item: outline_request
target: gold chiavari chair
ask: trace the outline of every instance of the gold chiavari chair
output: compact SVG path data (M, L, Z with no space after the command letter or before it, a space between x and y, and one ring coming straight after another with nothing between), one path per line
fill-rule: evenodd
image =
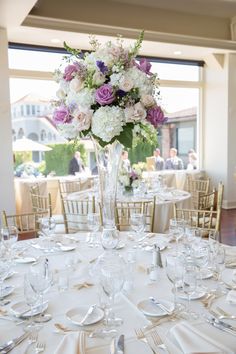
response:
M74 233L78 231L88 231L88 228L87 217L89 213L99 212L100 210L95 204L95 198L93 195L92 199L87 199L89 198L77 200L70 200L66 198L62 198L62 207L66 233Z
M79 179L71 181L69 180L59 180L59 187L61 198L64 198L69 194L77 192L81 190L81 180Z
M118 230L122 231L129 230L131 227L131 220L130 220L132 213L142 213L145 217L145 225L146 223L145 231L152 232L153 232L154 226L155 202L156 204L155 196L152 201L137 201L129 202L117 201L115 207L115 219Z
M47 196L34 193L34 191L31 187L30 192L31 199L33 212L47 212L50 217L52 216L52 208L51 195L49 192Z
M221 209L213 210L206 210L184 209L178 209L175 204L174 207L174 214L175 218L178 218L186 220L189 224L190 226L200 228L205 231L202 235L207 236L209 231L212 230L216 231L220 231L221 217Z
M187 179L187 190L190 194L191 193L192 204L194 209L198 209L199 202L199 198L201 195L208 194L209 192L210 184L210 180L209 178L205 179L194 179L190 176L188 176Z
M224 186L222 182L219 182L216 193L217 193L216 203L216 207L217 209L222 208L223 198L224 190Z
M214 189L213 192L206 194L200 194L198 198L198 210L215 210L216 200L217 193Z
M43 217L47 217L48 216L48 212L47 211L43 212L38 212L19 214L9 215L5 212L7 211L2 211L2 223L4 227L13 226L17 227L17 228L19 232L19 237L20 239L24 238L28 238L37 237L40 230L40 221Z

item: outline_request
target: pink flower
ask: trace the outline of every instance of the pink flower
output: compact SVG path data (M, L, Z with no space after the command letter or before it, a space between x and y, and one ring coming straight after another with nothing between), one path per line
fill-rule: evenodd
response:
M78 124L77 127L78 131L81 131L89 129L91 125L91 123L93 111L91 110L84 111L84 112L78 110L74 112L74 114L75 118Z
M144 59L141 59L139 64L138 67L141 71L149 75L153 75L152 74L150 71L152 65L151 64L147 59L143 58Z
M112 86L108 84L105 84L101 86L101 87L96 90L95 94L95 98L97 102L101 105L107 105L113 102L115 98Z
M167 120L167 119L164 115L164 114L162 110L159 106L157 106L150 108L147 112L147 120L156 128L160 125L164 124Z
M61 106L54 111L53 115L53 119L55 123L55 124L59 124L70 123L72 119L72 116L71 116L68 108L64 106Z
M71 64L66 67L64 72L63 79L65 79L67 81L71 81L75 76L75 75L78 71L79 67L78 67L77 63L73 63L75 64Z

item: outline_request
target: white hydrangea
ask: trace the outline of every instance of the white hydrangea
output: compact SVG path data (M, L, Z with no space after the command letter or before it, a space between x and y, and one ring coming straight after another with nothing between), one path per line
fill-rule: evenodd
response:
M153 87L148 76L137 68L136 67L132 67L127 70L126 76L130 78L134 83L135 87L137 87L138 88L141 95L151 95L152 93Z
M83 88L77 95L77 101L80 106L84 108L88 108L89 109L95 102L94 93L95 95L95 90L91 90L87 88Z
M69 124L61 124L57 125L57 127L60 133L67 139L74 139L78 136L77 125L76 121L75 120L71 120L73 121Z
M125 175L120 175L119 177L119 181L124 187L125 185L125 187L130 185L130 179L128 175L127 174Z
M92 133L103 140L103 141L108 142L116 136L117 136L122 132L125 119L123 109L119 107L115 106L103 106L105 107L100 107L94 114L92 120Z
M119 73L115 73L110 76L110 82L112 86L117 86L118 88L121 79L123 75L123 73L121 72Z

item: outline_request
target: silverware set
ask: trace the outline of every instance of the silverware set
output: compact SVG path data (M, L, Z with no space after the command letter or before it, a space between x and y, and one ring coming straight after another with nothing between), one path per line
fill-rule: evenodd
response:
M168 348L167 347L162 339L158 333L157 330L153 330L150 332L146 334L141 328L137 328L139 329L135 329L135 332L137 339L143 342L152 350L153 354L159 354L159 349L161 349L167 354L169 354Z

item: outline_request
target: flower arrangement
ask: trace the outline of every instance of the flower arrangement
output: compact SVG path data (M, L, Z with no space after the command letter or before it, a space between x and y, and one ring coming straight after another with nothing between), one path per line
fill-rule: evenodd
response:
M139 187L139 185L141 178L142 172L139 170L132 169L129 171L127 171L127 169L121 167L120 171L119 172L119 181L122 186L127 190Z
M158 126L166 122L163 111L156 100L159 93L157 77L151 73L151 64L145 59L141 59L139 62L135 60L142 43L144 33L142 32L132 48L125 48L122 39L118 37L116 43L108 42L102 46L97 40L92 37L90 42L92 51L83 53L79 50L72 49L65 44L65 48L71 54L68 65L64 69L55 71L55 79L59 84L53 119L64 136L69 139L73 139L91 134L103 147L117 139L122 144L127 147L131 147L133 136L146 136L148 132L156 130Z

